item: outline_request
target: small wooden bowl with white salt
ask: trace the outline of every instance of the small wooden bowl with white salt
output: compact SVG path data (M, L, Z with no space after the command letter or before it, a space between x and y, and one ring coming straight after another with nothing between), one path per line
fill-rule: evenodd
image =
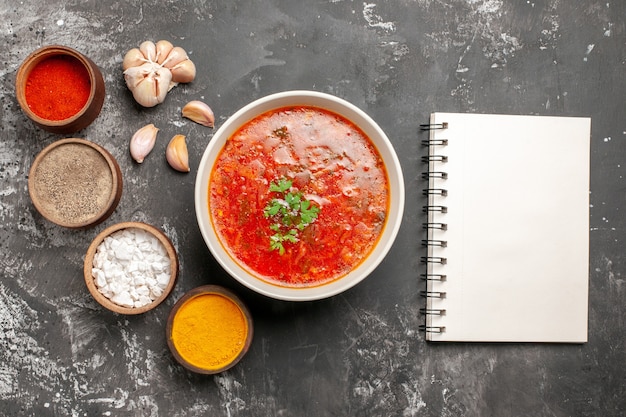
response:
M179 265L177 253L171 241L160 229L142 222L123 222L111 226L99 233L88 248L84 262L84 277L88 290L97 302L107 309L120 314L131 315L142 314L156 307L167 298L176 283Z

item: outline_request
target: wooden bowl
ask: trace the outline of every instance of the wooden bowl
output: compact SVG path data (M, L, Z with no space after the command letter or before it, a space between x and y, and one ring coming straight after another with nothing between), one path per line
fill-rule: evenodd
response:
M98 116L104 103L105 93L105 85L101 71L93 61L74 49L60 45L50 45L38 49L30 54L23 62L18 70L15 83L17 100L23 112L38 126L45 130L55 133L71 133L79 131L93 122ZM29 77L35 67L48 58L64 56L78 61L87 71L90 82L90 92L86 103L78 112L62 120L49 120L35 113L31 108L26 98L26 88Z
M235 294L225 288L215 285L204 285L191 290L178 300L169 315L166 327L166 337L169 348L176 361L188 370L202 374L214 374L222 372L236 365L248 351L253 337L253 322L249 310ZM228 340L221 346L226 352L218 363L211 363L211 358L204 356L201 363L196 363L193 358L189 357L188 350L195 346L207 348L207 344L218 339L220 335L228 335ZM175 340L175 334L181 334L182 330L178 330L178 320L188 320L192 318L196 319L193 334L184 337L185 343ZM228 320L222 320L213 310L217 311L222 305L229 308L237 321L241 321L243 325L239 329L234 326L226 328ZM191 302L205 296L212 298L205 299L203 307L208 307L198 314L188 313L184 309ZM206 337L193 341L193 337L201 334ZM203 327L197 326L203 323Z
M55 142L43 149L36 157L29 172L28 187L32 202L41 215L50 221L64 227L80 229L93 226L103 221L111 215L119 203L123 188L120 167L112 155L104 148L92 142L77 138L67 138Z
M122 222L111 226L105 229L96 236L88 248L84 261L84 277L88 290L97 302L107 309L116 313L130 315L142 314L156 307L168 297L174 287L178 276L179 263L177 253L170 239L159 229L151 225L141 222ZM170 278L168 284L159 297L155 299L149 304L139 307L127 307L117 304L100 292L97 286L92 272L94 257L100 244L109 236L116 232L130 228L134 228L143 230L153 235L164 247L167 252L170 262Z

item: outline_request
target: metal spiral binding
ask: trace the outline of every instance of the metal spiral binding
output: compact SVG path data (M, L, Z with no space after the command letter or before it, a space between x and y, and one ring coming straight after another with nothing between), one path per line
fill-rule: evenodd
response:
M428 291L421 291L420 294L421 295L426 298L437 298L441 299L446 298L446 292Z
M447 206L443 206L427 205L429 206L424 206L423 209L424 212L434 211L438 211L442 213L447 213Z
M427 147L434 146L445 146L449 143L447 139L426 139L421 141L422 145Z
M426 240L422 240L423 247L424 246L432 246L447 247L447 241L443 240L430 240L424 239Z
M427 180L434 179L442 179L444 180L448 178L447 172L441 171L435 171L430 169L426 172L422 173L422 178ZM448 162L448 156L436 154L430 155L430 154L421 158L422 162L430 165L431 162L436 163L436 162L443 163ZM447 139L428 139L421 142L428 147L439 146L445 146L449 143ZM419 126L422 130L445 129L448 127L448 122L437 124L423 124ZM440 189L429 188L423 191L423 195L428 195L435 194L443 196L447 196L447 190L439 188ZM444 212L446 211L440 210L440 211Z
M429 181L429 186L421 193L429 198L428 204L423 207L423 212L428 213L428 221L422 225L427 231L427 239L422 240L422 245L429 248L443 248L447 247L447 241L440 238L433 238L433 233L447 230L447 224L439 219L433 219L434 213L447 213L448 207L439 203L440 199L448 196L447 188L438 186L448 179L448 173L442 170L436 170L441 167L435 164L444 164L448 162L448 156L439 151L433 151L434 147L444 147L448 145L448 139L435 139L431 137L421 143L429 148L429 155L421 158L422 162L428 165L428 171L421 174L423 179ZM442 288L435 283L444 283L447 279L447 275L440 273L434 273L432 267L428 266L426 273L421 274L421 278L427 281L427 290L420 292L421 296L429 299L446 299L446 291L433 291L431 284L437 285L437 289ZM429 250L428 256L422 257L421 261L428 265L436 264L443 265L447 264L447 258L440 256L432 256L433 251ZM428 307L421 308L420 312L427 316L445 316L446 310L442 308L432 308L429 303ZM431 326L428 318L427 323L419 328L427 333L445 333L445 326ZM420 130L440 130L449 128L447 122L436 124L426 124L420 125ZM438 204L433 204L436 200Z
M420 275L423 280L432 281L436 281L441 282L446 281L447 277L445 274L430 274L426 273Z
M430 172L425 172L421 174L422 179L427 180L431 178L447 179L449 177L448 176L447 172L435 171L428 171Z
M423 228L426 229L432 229L447 230L447 225L446 223L434 222L428 222L423 224Z
M447 129L448 127L448 123L446 122L442 122L444 123L434 124L429 124L431 123L425 124L420 124L420 129L423 130L428 130Z
M424 156L421 158L423 163L435 162L439 162L443 163L448 162L448 157L444 155L427 155L429 156Z
M434 195L447 196L447 189L431 188L427 189L425 189L422 194L425 195Z
M444 333L445 331L445 326L432 326L420 325L419 327L421 331L424 331L428 333Z
M431 263L446 264L447 262L447 258L441 257L433 257L428 256L424 257L421 257L421 262L424 263Z
M446 310L444 309L436 309L420 308L420 312L423 314L433 315L442 316L446 314Z

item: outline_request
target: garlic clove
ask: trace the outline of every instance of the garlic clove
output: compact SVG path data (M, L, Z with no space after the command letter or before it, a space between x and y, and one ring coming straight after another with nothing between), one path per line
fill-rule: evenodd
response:
M130 146L129 146L131 155L137 163L142 163L147 155L149 154L154 147L159 129L154 126L154 124L148 124L135 132L130 141Z
M163 62L162 65L168 68L172 68L183 61L189 59L187 54L185 50L181 47L175 46L170 52L167 57Z
M147 77L140 83L134 87L133 94L134 99L141 105L145 107L153 107L163 102L167 93L166 89L159 88L159 84L154 77Z
M186 138L184 135L176 134L170 141L167 147L166 152L166 158L170 166L174 169L181 172L189 172L190 168L188 162L188 151L186 143Z
M174 66L170 69L172 73L172 81L180 83L186 83L190 82L194 80L196 75L196 68L194 63L191 60L187 59Z
M156 62L156 45L151 41L145 41L140 44L139 48L140 50L143 54L146 59L152 62Z
M132 67L142 66L146 61L146 60L142 52L137 48L132 48L125 54L122 65L124 71Z
M174 47L172 43L166 40L160 40L155 44L156 50L156 61L158 64L162 64L163 62L167 57L173 48Z
M131 90L144 80L152 71L152 64L148 63L145 63L139 66L134 66L129 68L124 71L124 76L127 86Z
M205 103L198 100L194 100L187 103L182 109L182 116L202 125L213 128L214 126L214 114L211 108Z

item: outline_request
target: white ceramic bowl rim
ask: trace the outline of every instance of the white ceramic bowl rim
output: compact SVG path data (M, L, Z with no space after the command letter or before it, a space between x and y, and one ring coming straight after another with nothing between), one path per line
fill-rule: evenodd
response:
M306 301L326 298L340 293L354 286L368 276L382 261L390 249L397 235L403 216L405 193L401 166L391 143L380 127L363 111L349 102L329 94L302 90L296 90L272 94L253 101L236 112L217 130L204 152L199 165L195 185L195 205L197 221L203 237L210 251L223 268L234 278L247 287L259 293L272 298L290 301ZM299 288L278 286L255 277L235 262L222 246L213 230L209 213L208 198L209 181L214 162L229 137L245 123L260 114L270 110L295 105L306 105L318 107L340 114L360 127L372 141L384 160L389 180L391 200L386 223L378 243L368 257L356 268L344 277L320 286Z

